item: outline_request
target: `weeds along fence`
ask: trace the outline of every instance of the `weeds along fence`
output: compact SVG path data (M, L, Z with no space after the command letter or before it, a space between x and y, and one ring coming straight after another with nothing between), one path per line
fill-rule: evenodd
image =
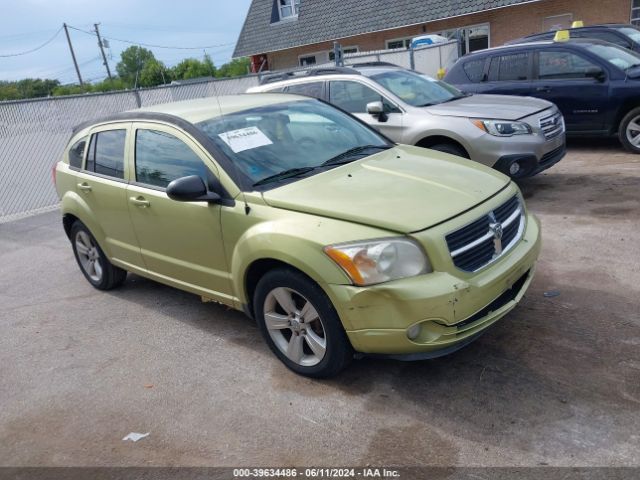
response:
M0 223L56 208L59 201L53 185L52 167L58 161L75 125L111 114L153 105L197 98L213 97L219 95L242 93L259 82L257 76L241 77L126 91L15 101L0 102Z

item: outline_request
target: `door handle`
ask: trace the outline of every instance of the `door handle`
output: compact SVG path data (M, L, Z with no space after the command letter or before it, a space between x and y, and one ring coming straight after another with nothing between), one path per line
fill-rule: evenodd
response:
M140 196L136 197L130 197L130 202L135 205L139 207L148 207L150 206L150 202L145 199L144 197Z
M83 191L88 192L92 190L92 188L88 183L84 182L82 183L80 183L77 185L80 190Z
M538 92L542 92L547 93L551 92L552 88L548 86L544 86L542 87L537 87L536 90Z

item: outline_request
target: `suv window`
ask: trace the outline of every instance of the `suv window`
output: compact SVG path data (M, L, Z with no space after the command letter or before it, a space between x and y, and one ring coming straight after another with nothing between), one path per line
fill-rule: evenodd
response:
M81 168L88 137L84 137L76 142L69 150L68 157L69 155L69 166L77 168Z
M631 47L631 43L613 32L606 31L582 30L580 31L571 32L571 36L577 38L589 38L601 40L616 44L623 47L627 48Z
M90 141L85 170L96 173L122 179L124 178L124 157L126 134L126 130L122 129L104 131L93 134Z
M165 188L172 181L178 178L194 175L200 176L204 182L208 184L208 169L196 153L181 140L168 133L154 130L139 129L136 134L135 157L136 182Z
M492 57L489 69L489 73L488 77L489 81L512 81L525 80L529 79L529 53L515 53Z
M465 73L471 82L476 83L483 81L484 73L485 59L483 58L481 59L474 60L464 63L463 68Z
M287 86L286 93L304 95L317 98L322 98L323 88L323 82L315 82L311 83L306 83Z
M587 69L598 66L579 56L567 51L540 51L539 56L539 79L571 79L588 78Z
M349 81L332 81L330 84L330 103L334 104L346 111L352 113L367 113L366 105L369 103L383 100L382 96L370 88L357 82Z

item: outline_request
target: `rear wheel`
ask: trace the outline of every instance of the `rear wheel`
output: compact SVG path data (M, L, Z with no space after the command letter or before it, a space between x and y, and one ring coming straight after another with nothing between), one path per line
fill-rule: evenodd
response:
M82 222L76 221L71 228L70 235L71 240L75 257L80 268L86 279L96 288L102 290L109 290L120 286L126 278L127 272L111 264L91 233Z
M619 128L619 138L624 147L632 153L640 154L640 108L636 108L627 114L622 121Z
M299 374L317 378L334 376L345 368L353 357L353 351L344 331L338 315L329 299L321 288L306 276L294 270L278 269L267 273L259 280L254 297L254 307L255 315L262 334L270 348L287 367Z
M430 149L458 156L464 158L468 158L468 156L461 147L456 146L458 145L443 143L442 144L438 144L428 147Z

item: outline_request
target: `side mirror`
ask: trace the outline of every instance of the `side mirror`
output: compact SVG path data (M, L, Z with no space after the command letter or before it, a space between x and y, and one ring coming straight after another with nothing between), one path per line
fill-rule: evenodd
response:
M183 202L193 202L197 201L216 202L222 198L216 193L208 191L208 190L202 178L196 175L195 175L175 179L167 186L166 191L167 196L173 200Z
M590 78L594 78L596 80L600 82L603 82L606 78L605 72L599 67L588 67L585 71L585 76Z
M377 117L380 122L386 122L388 118L386 113L384 109L383 101L374 101L376 102L371 102L366 105L367 113L375 117Z

